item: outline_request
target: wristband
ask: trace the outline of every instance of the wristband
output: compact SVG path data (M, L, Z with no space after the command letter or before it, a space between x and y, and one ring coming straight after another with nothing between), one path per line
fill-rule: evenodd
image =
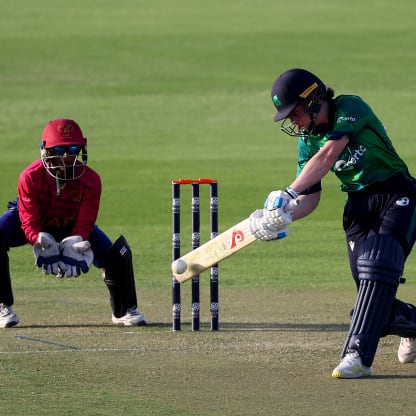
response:
M285 192L293 199L297 199L298 195L298 192L289 186L285 189Z

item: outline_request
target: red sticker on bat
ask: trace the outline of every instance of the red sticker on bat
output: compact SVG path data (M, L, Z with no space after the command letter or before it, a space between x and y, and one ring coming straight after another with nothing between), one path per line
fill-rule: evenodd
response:
M244 240L244 233L240 230L234 230L232 234L232 236L230 248L232 248L236 247L236 245Z

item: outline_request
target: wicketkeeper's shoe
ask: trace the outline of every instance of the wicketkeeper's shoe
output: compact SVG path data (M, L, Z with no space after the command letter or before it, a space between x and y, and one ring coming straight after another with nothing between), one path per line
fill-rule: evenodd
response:
M351 350L343 357L339 365L334 369L332 373L332 377L336 378L349 379L357 378L366 377L371 375L371 368L363 365L360 355L357 351Z
M5 328L12 327L18 324L19 320L17 316L14 312L11 306L8 306L3 303L0 303L0 328Z
M147 321L144 315L139 312L135 307L133 307L128 309L126 314L122 317L118 318L113 315L112 316L112 322L115 324L123 325L128 326L143 326L147 324Z
M415 361L416 357L416 338L401 338L399 347L398 352L398 359L400 363L410 363Z

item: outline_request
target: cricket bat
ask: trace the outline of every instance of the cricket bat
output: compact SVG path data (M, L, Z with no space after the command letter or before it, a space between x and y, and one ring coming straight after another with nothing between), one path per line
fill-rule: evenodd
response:
M186 281L197 275L251 244L256 240L255 236L249 231L250 218L246 218L209 241L172 262L172 269L173 275L177 281L181 283ZM292 211L294 207L299 204L299 200L292 200L284 208L286 212Z
M209 268L256 241L256 238L250 233L249 228L250 219L247 218L228 229L214 238L208 241L199 247L189 252L172 263L172 272L177 281L184 282L199 274ZM178 273L183 270L183 273Z

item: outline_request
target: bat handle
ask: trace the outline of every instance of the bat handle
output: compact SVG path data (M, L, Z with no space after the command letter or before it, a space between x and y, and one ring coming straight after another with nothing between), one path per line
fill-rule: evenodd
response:
M286 212L288 212L292 210L301 203L299 201L298 199L292 199L285 205L284 210Z

